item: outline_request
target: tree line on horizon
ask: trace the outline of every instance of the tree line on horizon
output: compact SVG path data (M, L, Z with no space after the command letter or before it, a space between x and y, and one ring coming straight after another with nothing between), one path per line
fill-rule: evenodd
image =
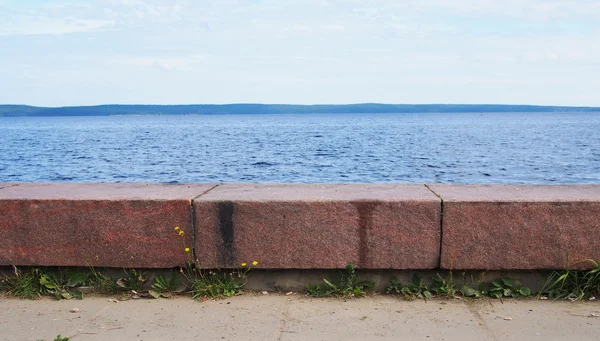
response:
M203 115L226 114L306 114L367 113L470 113L474 112L489 113L512 112L600 112L600 108L596 107L543 106L533 105L504 105L482 104L391 104L365 103L363 104L325 105L260 104L208 104L186 105L109 105L54 107L39 107L23 105L0 105L0 116L99 116L122 115L183 115L196 114Z

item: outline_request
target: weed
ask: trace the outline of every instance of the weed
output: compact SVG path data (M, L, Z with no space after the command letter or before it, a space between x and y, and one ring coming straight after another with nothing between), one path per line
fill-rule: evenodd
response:
M594 269L588 270L569 270L568 266L562 272L553 272L537 295L542 295L558 299L582 300L584 297L597 295L600 294L600 261L596 261L589 259L584 261L593 264Z
M137 270L133 269L124 269L124 273L128 276L120 278L116 281L116 285L121 288L136 293L142 290L143 287L147 280L146 276L141 272Z
M84 283L90 275L78 272L70 272L63 269L59 269L55 271L43 273L40 278L40 283L47 291L51 295L58 299L70 299L75 297L81 299L83 298L83 293L74 288Z
M33 269L30 271L23 272L18 268L13 266L14 274L13 276L5 276L2 280L2 289L6 291L10 295L22 298L34 298L43 296L45 294L44 289L40 283L41 270L37 269Z
M324 284L318 285L313 285L307 284L306 287L307 291L310 296L318 297L334 295L336 296L351 297L362 296L366 295L366 290L374 288L375 283L368 280L360 280L360 277L356 274L356 270L353 263L348 263L346 266L344 271L340 272L339 278L335 283L323 278Z
M480 288L479 289L475 289L470 286L466 284L463 284L460 290L460 292L464 297L479 298L483 296L486 292Z
M433 295L429 288L417 274L414 274L411 279L411 283L407 285L402 285L395 276L391 280L391 284L386 288L386 292L389 293L402 294L404 298L410 300L418 298L426 299L434 296Z
M175 233L181 238L183 251L187 259L187 264L185 268L180 270L189 284L188 288L191 292L194 299L204 298L202 297L217 298L230 297L242 292L247 280L247 275L251 268L258 265L258 261L254 260L251 264L241 263L242 269L234 269L229 272L224 272L218 269L209 271L203 270L193 262L193 258L191 250L186 244L185 231L178 226L174 228ZM153 296L153 294L159 294L160 287L165 287L170 285L166 282L159 284L157 277L157 281L153 286L154 292L149 293Z
M88 280L85 284L92 286L96 292L103 294L113 294L117 293L120 289L116 282L116 281L105 275L101 272L95 270L92 266L90 269L91 273Z
M432 293L439 296L454 297L456 293L456 289L455 284L453 278L452 271L450 270L448 278L444 278L438 274L435 276L431 277L432 282L431 289Z
M39 268L33 268L24 272L13 266L14 272L14 276L8 276L2 279L3 288L9 294L17 297L26 298L32 298L44 296L52 296L58 299L84 298L82 293L74 288L86 281L88 275L76 272L70 272L64 269L50 270L43 270Z
M181 280L179 276L176 272L171 271L168 277L165 277L161 275L156 276L155 281L148 293L155 298L163 297L167 298L172 296L173 293L181 292L185 289L181 286Z
M203 297L217 298L230 297L235 295L241 292L245 284L245 272L232 272L228 273L219 271L212 271L206 272L198 270L197 273L197 278L193 281L191 286L192 296L195 299ZM242 281L236 279L236 277L242 279Z
M530 296L531 292L529 288L521 286L519 282L511 279L505 278L500 278L502 279L495 280L491 282L491 286L488 292L488 296L495 298L511 297L515 298L521 296L525 297Z
M487 291L485 287L485 278L486 272L481 272L477 284L472 275L471 277L471 284L476 285L477 288L474 288L473 286L466 284L466 274L464 271L462 274L462 285L459 291L464 297L477 298L487 295Z

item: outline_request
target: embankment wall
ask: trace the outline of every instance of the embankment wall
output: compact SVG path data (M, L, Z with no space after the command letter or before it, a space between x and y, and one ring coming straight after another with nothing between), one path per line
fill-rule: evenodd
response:
M569 263L570 268L589 268L584 259L600 260L600 185L509 185L371 184L148 184L0 183L0 265L35 266L85 266L139 268L166 268L184 266L191 256L201 268L232 268L257 259L261 269L338 269L352 261L361 269L424 270L430 269L527 270L562 269ZM175 225L185 232L182 237L174 230Z

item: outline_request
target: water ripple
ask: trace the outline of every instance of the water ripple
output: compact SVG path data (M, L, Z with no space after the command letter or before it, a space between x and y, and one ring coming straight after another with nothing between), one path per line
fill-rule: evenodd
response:
M173 183L200 182L279 182L302 183L353 182L376 183L397 182L420 183L430 182L449 183L600 183L600 155L596 146L600 129L600 113L517 113L510 114L389 114L319 115L253 115L76 117L0 118L0 181L152 182Z

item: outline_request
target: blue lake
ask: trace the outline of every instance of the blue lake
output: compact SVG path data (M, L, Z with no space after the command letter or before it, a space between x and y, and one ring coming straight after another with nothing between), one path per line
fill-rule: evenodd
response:
M518 184L600 183L600 113L519 113L431 114L242 115L172 116L45 117L0 117L0 181L139 182L183 183L190 182L241 182L320 183L350 182L375 183L510 183Z

